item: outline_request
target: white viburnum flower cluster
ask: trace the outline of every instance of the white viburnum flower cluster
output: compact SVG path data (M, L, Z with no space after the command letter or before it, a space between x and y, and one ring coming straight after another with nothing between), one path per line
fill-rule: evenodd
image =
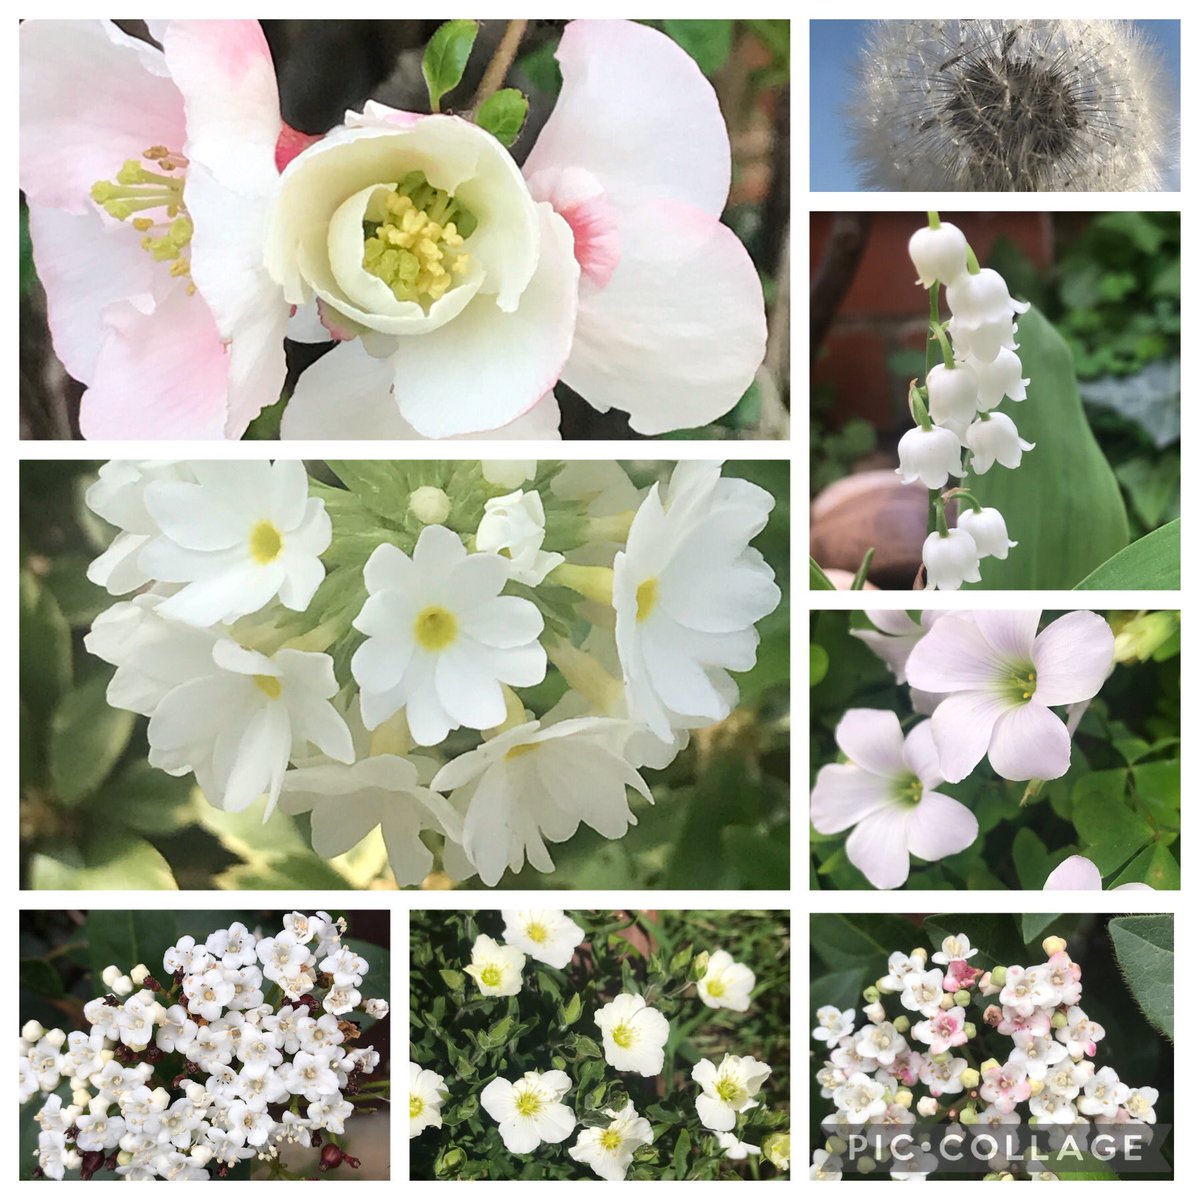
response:
M1125 1085L1112 1065L1095 1062L1106 1030L1088 1016L1083 1004L1081 967L1070 958L1065 940L1051 935L1043 941L1044 963L987 967L965 934L946 937L933 957L925 947L890 954L886 974L864 992L863 1022L856 1023L854 1009L818 1008L813 1036L828 1049L815 1078L834 1111L821 1121L830 1140L814 1152L812 1179L842 1179L845 1134L868 1127L900 1137L912 1134L916 1124L948 1123L981 1128L999 1138L999 1157L991 1159L992 1172L1020 1172L1019 1147L1011 1161L1005 1156L1004 1130L1023 1121L1058 1127L1086 1143L1095 1126L1154 1125L1157 1089ZM890 1160L883 1159L893 1179L922 1180L937 1166L933 1156ZM1004 1040L1004 1061L990 1053L996 1036Z
M43 1176L61 1181L70 1170L89 1180L103 1169L127 1180L204 1180L220 1178L245 1160L274 1165L287 1145L322 1148L320 1170L360 1164L336 1144L355 1110L355 1097L381 1085L366 1082L381 1064L377 1050L356 1044L364 1028L355 1015L386 1016L387 1001L362 996L370 963L343 941L347 923L322 911L312 916L293 911L272 936L259 936L239 921L211 933L203 942L186 935L164 952L162 984L141 964L125 975L115 964L102 974L109 992L83 1005L87 1028L68 1033L29 1022L20 1033L20 1103L41 1096L37 1165Z
M750 542L764 529L775 500L759 486L723 475L720 463L685 462L643 495L618 463L337 463L345 490L311 480L301 461L109 462L87 494L88 505L118 532L89 570L89 579L122 599L97 617L84 645L115 668L108 703L147 716L150 764L174 775L193 774L210 804L240 812L266 797L263 813L310 814L313 849L334 859L379 829L398 885L419 884L436 865L423 834L433 833L447 874L495 885L507 870L554 868L546 843L564 843L584 824L613 840L637 823L628 790L654 802L640 769L666 767L686 744L691 731L725 719L738 701L732 673L755 665L759 622L781 602L772 569ZM519 691L542 684L551 668L564 678L563 697L546 713L528 711Z
M585 931L561 910L503 910L504 944L483 933L476 937L465 972L474 980L482 997L512 997L522 992L527 956L560 969L568 966L586 937ZM526 1070L518 1079L494 1078L479 1093L479 1103L496 1124L507 1151L520 1156L569 1139L580 1121L566 1099L576 1085L565 1071ZM719 1063L703 1059L694 1065L691 1076L700 1089L694 1103L701 1124L715 1134L719 1146L733 1161L764 1152L731 1136L740 1115L760 1106L756 1098L772 1068L750 1056L725 1055ZM666 1017L640 994L622 991L594 1012L593 1021L602 1034L604 1060L614 1071L646 1078L661 1077L671 1026ZM621 1110L602 1109L608 1123L588 1123L567 1153L604 1180L624 1180L637 1150L653 1142L651 1123L628 1101ZM697 955L691 967L698 996L708 1008L725 1007L742 1013L749 1008L755 974L722 949ZM410 1062L410 1138L442 1125L442 1109L450 1096L446 1076ZM770 1160L786 1171L787 1158L776 1153ZM574 1020L581 1012L576 995Z
M912 386L909 399L917 425L900 438L898 475L905 484L919 483L932 492L942 492L951 476L961 481L969 472L982 476L996 465L1015 470L1034 445L1021 438L1011 417L997 410L1004 400L1025 401L1027 384L1018 354L1016 317L1028 310L1029 304L1012 299L1004 279L991 268L980 268L960 229L930 212L930 225L913 233L908 249L918 275L917 284L931 290L930 340L940 345L943 361L930 367L923 387ZM980 504L963 485L931 499L936 527L929 533L922 550L926 589L958 590L964 582L980 582L979 561L990 556L1003 561L1017 542L1010 540L1002 512ZM941 286L952 316L944 323L939 320L937 299ZM957 501L958 516L954 528L947 527L945 508L952 501Z

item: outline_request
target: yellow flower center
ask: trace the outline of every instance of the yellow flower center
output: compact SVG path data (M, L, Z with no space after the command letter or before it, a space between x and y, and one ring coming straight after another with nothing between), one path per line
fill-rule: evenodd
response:
M517 1113L526 1117L533 1117L543 1109L543 1099L533 1090L523 1090L516 1097L515 1106Z
M277 527L270 520L261 520L251 530L249 542L251 557L262 566L275 560L283 549L283 538Z
M417 616L414 627L414 635L419 645L424 649L432 651L440 651L453 644L457 635L457 621L453 614L441 606L433 605L425 608Z
M720 978L713 978L708 981L706 985L708 994L713 997L718 998L724 995L726 991L726 985Z
M606 1150L611 1151L615 1151L620 1149L622 1142L622 1137L619 1131L612 1128L604 1130L600 1135L599 1142L601 1147Z
M637 622L643 622L650 616L658 601L659 586L657 578L652 577L642 582L637 588L636 597L637 610L636 615Z
M188 250L195 229L183 200L187 159L163 146L152 146L143 151L142 160L127 159L113 181L99 180L91 188L91 199L109 215L120 221L127 221L142 235L141 246L157 262L170 263L169 271L174 276L190 276L190 254ZM188 292L194 294L196 285L189 283ZM143 162L151 164L151 170Z
M487 965L482 970L480 974L480 980L483 985L490 987L496 987L500 985L502 978L502 973L500 968L494 965Z
M1025 703L1031 700L1036 690L1037 684L1037 677L1036 670L1028 663L1016 665L1009 676L1003 681L1002 687L1008 698L1015 702Z
M638 1038L636 1032L630 1024L622 1022L614 1027L611 1034L613 1042L619 1047L626 1049L630 1048Z
M538 944L544 943L548 938L548 930L544 925L538 922L532 922L527 926L526 933L529 939Z
M272 700L276 700L281 696L282 690L281 682L277 677L265 675L253 675L253 681L257 687Z
M734 1107L740 1106L744 1101L746 1097L745 1089L736 1081L726 1077L718 1080L715 1089L718 1097L725 1103Z
M410 1118L414 1119L421 1115L425 1107L424 1101L418 1096L410 1093Z
M368 204L363 222L364 236L363 269L387 283L397 300L418 302L427 307L442 296L471 266L471 256L459 249L477 226L476 218L446 192L431 186L422 171L408 173L392 192L376 191Z

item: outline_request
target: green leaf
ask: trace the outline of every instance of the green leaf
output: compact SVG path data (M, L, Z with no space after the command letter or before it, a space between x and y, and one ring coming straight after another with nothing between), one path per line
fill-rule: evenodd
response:
M1021 917L1021 935L1026 945L1031 945L1041 937L1045 932L1062 914L1056 914L1023 913Z
M49 759L51 777L59 799L66 805L73 805L96 790L105 780L126 747L133 730L135 713L109 706L105 695L108 679L98 674L66 694L53 715L50 728Z
M177 890L178 886L167 861L150 843L123 830L112 830L89 842L82 852L70 851L63 857L40 854L33 856L30 863L30 887L35 890L89 890L118 892L128 890Z
M124 975L140 964L147 965L152 975L162 979L164 953L176 940L176 919L173 913L156 910L91 909L83 931L88 945L95 986L100 987L100 975L107 966L115 964Z
M809 585L811 590L836 590L835 586L815 560L810 557L809 563L810 567L810 576Z
M478 33L478 22L474 20L453 20L444 23L436 30L426 47L422 62L422 72L427 86L432 112L440 112L440 101L444 95L458 85L462 78Z
M499 90L485 100L476 114L477 124L491 134L506 147L511 147L519 136L524 126L529 110L529 101L518 88L505 88Z
M560 1014L561 1023L566 1027L576 1023L582 1015L582 993L575 992L566 1006L561 1009Z
M1022 437L1037 444L1015 471L995 466L982 476L968 476L963 482L983 505L996 507L1004 514L1010 537L1019 543L1006 560L984 559L979 587L999 589L1071 589L1128 544L1129 529L1119 485L1088 424L1076 383L1071 352L1062 337L1036 308L1031 308L1018 322L1023 370L1030 379L1028 402L1011 407Z
M1038 835L1029 826L1022 826L1015 835L1012 849L1013 859L1021 887L1025 890L1037 890L1041 889L1051 871L1050 856Z
M20 582L20 694L34 714L46 715L54 708L62 694L69 688L72 677L72 651L70 627L53 595L43 587L31 572L22 571Z
M676 1180L682 1180L687 1178L688 1170L688 1159L691 1149L691 1139L687 1129L682 1129L674 1146L672 1161Z
M1075 587L1078 589L1139 590L1177 590L1181 585L1181 545L1180 518L1152 531L1117 553L1094 570Z
M1137 1003L1151 1025L1169 1038L1173 1038L1174 961L1173 938L1173 916L1166 914L1150 914L1113 918L1108 927L1120 969Z
M1122 865L1153 837L1154 832L1142 816L1131 809L1125 801L1128 776L1127 768L1093 772L1077 781L1072 791L1072 819L1082 843L1090 848L1088 856L1092 858L1102 875L1107 875Z
M138 759L107 780L88 802L89 811L144 835L160 835L174 833L192 823L196 812L189 803L194 783L191 777L177 778L153 767L145 760Z
M810 647L810 687L818 685L825 677L828 671L830 663L829 655L823 646L813 643Z
M703 20L665 19L663 23L665 32L687 53L693 58L705 75L713 75L723 67L732 49L734 20Z
M813 915L810 927L810 946L833 971L841 971L859 968L865 959L876 974L883 974L888 956L897 949L907 952L922 942L922 933L917 925L898 916L887 914L846 914L825 913Z
M455 991L459 991L463 989L465 983L466 977L462 972L448 968L444 968L438 971L443 981L450 990Z
M1180 865L1168 847L1161 844L1153 844L1140 852L1112 882L1110 887L1115 887L1128 883L1144 883L1160 891L1180 889L1181 883Z
M22 988L49 999L56 999L64 995L64 987L61 979L53 965L41 959L29 958L21 958L19 965L19 981Z

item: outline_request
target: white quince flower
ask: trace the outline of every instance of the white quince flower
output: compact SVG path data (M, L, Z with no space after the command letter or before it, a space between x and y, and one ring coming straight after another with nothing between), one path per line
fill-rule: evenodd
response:
M465 968L465 972L476 980L482 994L486 996L510 996L519 994L523 985L522 974L526 961L524 953L515 947L501 945L486 934L479 934L473 944L471 962Z
M476 548L482 552L500 554L509 560L511 578L534 588L543 582L548 573L564 561L563 554L544 552L542 546L545 536L545 511L540 493L535 490L527 492L518 490L508 495L487 500L484 513L475 535Z
M997 461L1006 468L1015 469L1020 466L1022 454L1035 448L1036 443L1028 442L1020 437L1014 422L1005 413L994 412L982 414L966 431L964 440L971 452L971 468L978 475L985 474Z
M637 1113L631 1100L620 1112L609 1108L602 1111L612 1120L608 1126L587 1128L581 1132L576 1142L568 1151L571 1158L590 1167L601 1178L612 1181L624 1180L635 1153L641 1146L650 1145L653 1139L652 1128L648 1121Z
M936 229L928 226L918 228L910 237L908 245L909 255L918 273L917 283L927 288L934 286L939 283L947 285L957 281L967 272L967 241L960 229L953 223L942 221Z
M377 546L363 570L369 596L353 625L368 636L353 656L351 670L361 690L362 717L368 729L374 729L403 707L412 736L418 745L435 745L461 725L480 730L498 726L506 719L506 703L501 685L534 686L545 678L546 654L537 640L544 626L541 614L530 600L499 594L509 576L506 561L496 554L468 554L459 537L442 525L423 528L411 558L390 543Z
M973 541L979 558L990 556L1002 561L1006 559L1011 548L1016 547L1019 543L1009 539L1006 523L1000 511L991 507L984 507L977 511L965 506L957 515L956 528L967 533Z
M547 1072L528 1071L514 1083L502 1078L493 1079L480 1093L480 1102L485 1111L498 1123L500 1135L510 1153L529 1154L543 1143L556 1144L566 1140L574 1130L577 1122L574 1112L561 1102L573 1085L565 1072L552 1070Z
M670 1033L669 1021L657 1010L648 1006L641 995L622 993L596 1013L595 1022L602 1032L605 1060L617 1070L631 1072L647 1077L659 1075L663 1070L665 1045Z
M719 949L710 953L704 976L697 983L697 991L701 1000L707 1007L716 1009L725 1008L739 1012L746 1012L750 1003L750 996L755 984L754 972L743 964L735 962L729 952Z
M939 489L945 486L950 476L961 477L963 470L961 464L961 442L958 434L951 429L934 426L926 429L916 425L902 436L898 445L899 466L895 470L904 484L911 484L918 481L927 489Z
M442 1124L441 1107L450 1094L444 1078L433 1070L421 1068L418 1064L410 1061L410 1117L409 1134L410 1138L416 1137L428 1127L441 1128Z
M500 910L504 923L503 937L506 943L516 947L532 958L558 969L566 968L574 956L575 951L585 938L584 930L560 910L540 909L510 910Z
M738 1056L726 1054L719 1066L703 1058L693 1066L692 1079L701 1086L702 1092L696 1102L698 1118L705 1127L715 1132L729 1132L734 1129L738 1114L759 1106L753 1098L771 1072L770 1066L749 1056ZM877 1085L882 1096L882 1085Z
M139 552L139 565L155 580L184 585L160 603L161 615L203 628L258 611L277 596L284 606L298 612L306 609L326 573L319 556L329 547L333 529L322 499L309 497L308 474L301 460L255 461L191 462L196 482L159 480L148 484L142 497L159 531Z
M728 671L747 671L754 665L759 637L754 624L776 608L782 598L771 568L749 543L765 526L775 500L763 489L744 480L721 477L720 464L696 460L677 464L664 498L659 484L650 489L633 521L625 549L616 555L613 567L613 606L616 612L616 640L632 717L644 721L663 742L672 740L672 729L704 726L728 717L737 693Z

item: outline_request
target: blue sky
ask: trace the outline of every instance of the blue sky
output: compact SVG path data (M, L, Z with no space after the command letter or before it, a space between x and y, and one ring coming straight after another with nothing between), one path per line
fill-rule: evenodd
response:
M867 20L811 20L810 27L811 122L810 159L812 189L822 191L858 191L858 183L845 150L848 140L845 133L844 99L848 94L850 74ZM1173 88L1177 112L1180 74L1180 21L1146 20L1135 22L1159 49L1168 85ZM1178 189L1178 170L1168 182L1168 189Z

